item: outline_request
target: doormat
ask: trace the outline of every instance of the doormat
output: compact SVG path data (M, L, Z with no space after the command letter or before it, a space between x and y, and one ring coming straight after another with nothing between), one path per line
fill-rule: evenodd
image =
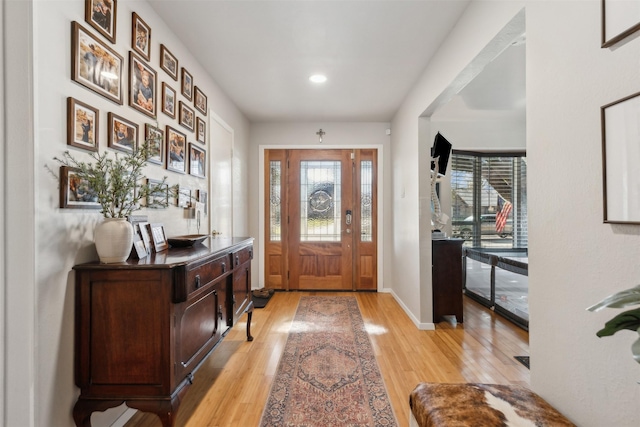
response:
M255 308L264 308L267 304L273 295L275 293L271 292L266 293L256 292L252 292L252 299L254 307Z
M303 296L300 300L261 420L260 427L300 426L311 427L372 427L379 426L396 427L397 423L356 299L352 297Z
M530 357L528 356L514 356L514 358L524 365L526 368L530 369Z

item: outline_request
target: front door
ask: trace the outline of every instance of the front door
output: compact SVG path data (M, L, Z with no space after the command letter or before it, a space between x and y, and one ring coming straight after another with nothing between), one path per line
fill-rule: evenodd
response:
M268 150L265 155L266 163L266 225L266 286L277 289L296 290L375 290L377 285L375 206L375 150Z

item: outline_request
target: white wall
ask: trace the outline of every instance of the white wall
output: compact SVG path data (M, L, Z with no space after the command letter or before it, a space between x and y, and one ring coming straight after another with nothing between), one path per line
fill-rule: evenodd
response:
M418 133L434 133L433 123L419 124L418 117L490 40L515 14L522 5L526 5L527 71L527 119L526 126L529 202L529 253L531 384L533 389L580 426L636 426L640 418L639 387L640 368L631 357L630 346L637 335L623 332L613 337L598 339L594 333L620 309L591 314L584 309L609 294L636 285L640 276L638 226L602 224L602 174L600 106L638 91L638 62L640 42L637 38L610 49L600 49L600 0L503 2L476 0L471 5L412 91L393 121L392 149L394 221L394 263L414 279L421 274L414 264L416 248L431 249L416 237L421 193L420 188L406 184L408 174L419 175L418 167L424 147L420 146ZM411 309L423 316L417 301L421 291L413 279L394 283L394 290Z
M8 217L6 221L16 256L20 255L26 265L20 277L9 278L6 306L10 327L7 337L7 384L18 386L12 389L12 399L8 404L8 425L73 426L71 411L79 392L73 381L74 276L71 269L76 263L97 259L92 239L94 225L101 219L100 213L58 209L58 183L44 168L45 163L56 168L52 158L69 148L77 157L85 156L83 151L66 146L66 100L69 95L100 109L100 151L107 149L107 112L113 112L137 123L143 135L144 125L155 121L128 106L128 53L131 48L131 12L136 11L152 29L152 49L150 65L158 74L158 89L164 80L179 92L179 86L159 66L159 45L164 43L193 76L195 84L202 88L208 98L209 108L221 117L235 130L234 163L238 172L234 186L237 231L248 233L247 165L249 124L247 120L204 71L197 61L163 24L145 1L118 1L117 43L111 47L124 57L124 105L117 105L71 81L71 22L76 21L95 34L84 20L84 0L48 1L23 0L9 3L16 7L7 9L6 20L15 31L16 39L11 51L25 59L11 62L7 98L19 101L12 106L14 116L8 134L12 137L9 149L15 211L33 208L19 218ZM171 207L165 210L140 211L151 220L164 223L168 236L193 232L179 207ZM173 173L152 164L145 170L150 178L160 178L166 175L170 184L180 184L193 189L206 189L208 180ZM93 415L94 426L109 426L123 409ZM195 142L195 136L158 110L158 123L162 129L168 124L187 132L189 142ZM12 339L11 331L20 332L25 329L22 340ZM33 92L30 87L30 69L33 69ZM35 60L31 67L31 44ZM22 196L23 202L17 203L14 198ZM33 22L29 13L33 7ZM13 324L24 321L19 327Z
M637 426L640 419L640 366L631 359L630 346L637 335L631 332L622 332L613 337L599 339L594 335L608 319L623 311L610 309L597 313L586 312L584 308L615 292L637 285L640 281L640 226L603 224L602 168L600 106L638 91L638 59L640 55L640 39L631 40L612 49L600 49L600 1L579 1L527 2L527 140L529 192L529 228L530 340L532 361L531 382L533 388L552 402L580 426Z
M379 287L389 287L392 269L387 255L391 250L384 237L390 230L392 206L389 202L390 189L389 184L390 168L389 155L390 148L389 144L390 138L386 133L390 123L356 123L324 122L322 123L252 123L251 128L251 142L252 148L250 158L249 179L251 183L249 192L250 210L259 214L251 216L251 233L256 239L257 252L254 258L259 268L253 270L253 288L264 286L264 219L264 199L261 191L264 187L264 150L271 148L312 148L316 149L365 147L378 149L381 161L378 166L379 172L378 181L383 197L378 206L382 210L379 216L379 247L384 263L378 270L384 273ZM316 133L321 128L326 134L321 145Z
M422 328L433 328L431 300L431 276L430 195L428 157L434 134L438 130L430 121L420 118L427 110L453 94L443 95L465 79L459 76L480 72L476 70L468 71L467 67L481 54L487 45L517 13L523 7L521 2L495 2L473 1L428 66L418 82L410 92L392 121L391 161L392 165L393 241L392 262L396 271L402 271L404 275L393 283L393 292Z
M0 333L4 335L4 364L5 374L2 391L4 411L2 421L8 426L30 427L34 425L36 367L34 349L35 314L38 308L35 299L35 279L37 260L34 250L36 244L34 196L34 127L32 62L33 56L32 21L32 5L30 1L4 1L2 29L5 42L2 47L4 56L3 103L5 130L3 134L3 159L2 170L4 181L3 191L5 198L3 225L5 234L3 241L6 250L4 254L5 272L3 279L5 327Z

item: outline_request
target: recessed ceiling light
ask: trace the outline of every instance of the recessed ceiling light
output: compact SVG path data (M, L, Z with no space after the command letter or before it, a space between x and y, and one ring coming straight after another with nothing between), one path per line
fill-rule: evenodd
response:
M319 74L315 74L315 75L310 76L309 79L311 82L318 83L323 83L327 81L327 77L323 75Z

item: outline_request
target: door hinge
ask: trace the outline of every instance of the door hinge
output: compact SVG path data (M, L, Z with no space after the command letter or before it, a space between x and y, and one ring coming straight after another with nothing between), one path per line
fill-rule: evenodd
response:
M355 158L355 153L353 152L350 153L350 157L353 161Z
M288 271L287 271L287 278L288 280L290 276L290 272Z

